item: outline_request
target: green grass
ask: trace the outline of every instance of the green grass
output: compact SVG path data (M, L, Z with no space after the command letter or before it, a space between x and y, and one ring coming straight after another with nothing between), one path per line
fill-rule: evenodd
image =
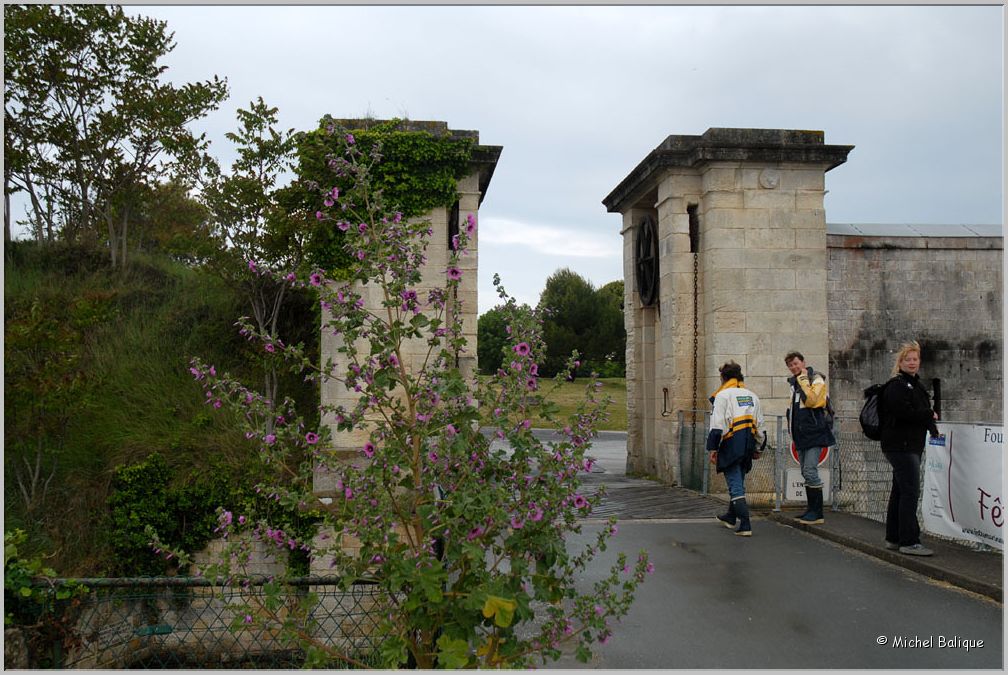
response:
M248 343L239 335L233 322L250 311L242 294L219 278L165 258L137 256L127 273L109 269L103 256L87 251L17 242L7 247L5 266L5 324L23 318L34 299L40 299L48 316L63 317L67 308L90 302L100 320L88 327L75 347L85 384L63 431L45 438L47 471L55 460L56 474L42 509L34 514L26 513L16 487L24 453L34 453L33 425L23 396L20 403L5 395L5 527L25 527L38 547L54 555L48 563L64 575L98 573L109 556L102 538L110 482L115 466L141 461L154 451L162 454L180 477L209 467L212 461L241 470L255 455L232 413L207 407L202 389L189 372L189 361L195 355L255 387L260 379L250 364ZM317 412L314 388L291 374L281 386L298 400L309 419ZM317 331L310 304L301 306L289 322ZM5 387L18 384L30 391L32 382L13 382L9 367L5 375ZM7 350L4 359L9 365L15 356Z
M557 418L564 419L576 412L578 405L586 398L586 387L591 386L591 378L579 378L573 382L561 382L557 387L552 380L542 379L540 383L540 393L544 394L548 400L559 407ZM599 424L599 430L627 431L626 384L625 378L600 378L602 385L600 397L610 396L613 400L607 409L608 419ZM534 414L531 419L534 428L552 428L556 425Z

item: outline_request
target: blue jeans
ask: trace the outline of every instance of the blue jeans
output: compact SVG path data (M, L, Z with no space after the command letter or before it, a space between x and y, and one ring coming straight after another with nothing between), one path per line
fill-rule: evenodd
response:
M724 469L723 473L728 488L730 500L745 496L744 479L744 474L740 463L736 463Z
M815 488L824 486L818 472L818 464L821 447L810 447L812 448L798 449L798 454L801 461L801 472L805 482L805 486Z

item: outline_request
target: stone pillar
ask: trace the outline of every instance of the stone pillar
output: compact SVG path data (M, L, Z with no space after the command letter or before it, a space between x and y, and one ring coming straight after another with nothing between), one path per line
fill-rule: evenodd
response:
M706 399L720 384L717 367L729 359L741 364L748 386L761 396L767 414L781 414L786 407L788 393L783 355L795 349L804 353L808 362L825 371L828 367L826 295L826 237L823 204L825 172L844 162L852 146L824 146L822 132L766 129L710 129L701 136L668 136L602 201L610 212L623 213L624 259L627 318L628 472L653 473L671 483L679 482L678 412L707 407ZM656 308L641 308L635 280L635 230L642 213L656 213L658 221L660 289Z
M626 344L628 427L627 454L627 472L656 473L657 455L654 437L654 380L656 371L654 328L656 308L643 306L635 282L634 242L638 238L642 220L655 214L652 208L634 208L623 214L624 258L624 319L627 336Z
M458 355L458 364L464 377L469 378L477 374L477 323L478 309L477 284L479 227L458 264L463 276L458 289L463 334L467 341L466 350ZM449 256L449 225L454 207L438 207L421 218L429 222L432 232L428 241L425 264L421 270L421 282L415 287L421 303L425 303L431 289L445 287ZM475 145L471 161L471 173L458 180L458 225L464 231L469 213L478 220L478 210L485 194L501 151L500 146ZM362 426L349 431L337 431L334 417L327 413L321 421L331 429L334 456L345 463L358 463L366 461L359 451L369 438L371 430ZM340 376L347 371L348 361L339 351L344 336L335 336L323 328L330 315L323 310L323 326L321 337L321 362L332 359L335 373ZM360 393L348 389L340 382L322 380L321 399L324 406L343 406L351 410L359 399ZM323 503L338 497L335 488L338 475L320 467L314 472L313 491ZM410 340L403 345L403 359L408 368L417 372L427 356L429 348L426 338ZM444 122L406 122L407 130L446 133L456 136L473 138L478 144L478 132L449 130ZM375 284L357 285L367 308L374 312L383 311L381 289ZM312 574L331 574L330 559L312 560L311 569ZM358 353L367 354L370 350L365 338L357 343ZM357 544L349 539L340 542L344 550L352 550ZM320 531L318 538L332 538L336 533ZM347 128L355 128L351 120Z

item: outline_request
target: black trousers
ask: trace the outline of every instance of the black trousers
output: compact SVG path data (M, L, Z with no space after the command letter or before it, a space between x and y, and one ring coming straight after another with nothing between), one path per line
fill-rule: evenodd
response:
M920 529L917 517L917 507L920 494L920 470L922 454L914 452L882 452L893 468L893 476L885 523L887 541L897 543L901 546L911 546L920 542Z

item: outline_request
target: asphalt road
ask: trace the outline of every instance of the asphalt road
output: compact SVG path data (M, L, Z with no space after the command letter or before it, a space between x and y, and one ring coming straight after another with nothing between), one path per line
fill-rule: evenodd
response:
M647 550L656 570L643 583L630 613L614 629L613 637L587 665L567 657L547 668L633 669L642 668L683 669L1003 669L1003 605L767 519L754 519L754 537L742 539L712 520L708 506L697 500L679 517L661 517L662 510L653 506L635 512L658 515L620 519L619 533L579 582L583 591L590 592L593 583L604 576L620 550L634 560L640 548ZM633 480L625 476L625 433L602 432L589 453L597 458L597 470L585 481L611 484L622 500L621 508L632 511ZM570 537L569 545L575 548L592 541L600 522L586 522L582 535ZM656 500L654 484L641 480L640 492Z

